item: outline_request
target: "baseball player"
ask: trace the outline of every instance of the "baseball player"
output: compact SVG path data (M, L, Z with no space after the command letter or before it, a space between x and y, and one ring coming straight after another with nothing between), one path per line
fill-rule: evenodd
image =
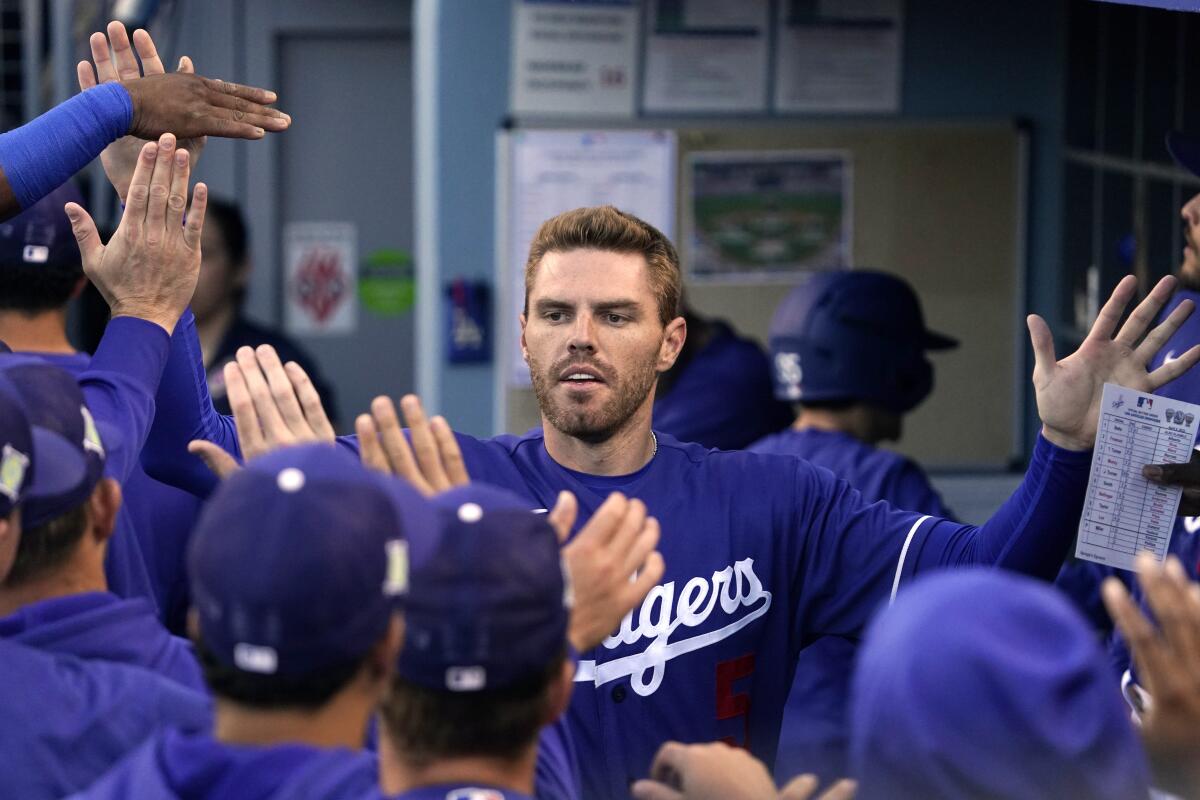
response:
M722 449L741 449L762 437L786 427L792 419L790 408L773 396L770 364L759 343L741 336L726 322L702 316L682 301L681 315L686 320L688 335L673 368L659 376L653 412L653 427L681 441Z
M919 581L870 626L860 652L852 688L851 761L860 799L984 798L1023 800L1085 797L1100 800L1141 800L1148 796L1148 771L1145 756L1100 647L1083 617L1051 586L995 570L972 569L932 576Z
M70 446L56 464L57 490L41 492L23 504L23 534L13 563L0 587L0 637L52 652L69 653L84 658L140 665L199 692L205 688L189 642L170 635L157 618L151 601L144 597L122 598L110 591L105 572L106 555L114 535L129 535L128 530L116 531L122 500L121 483L107 471L106 446L116 446L120 432L95 419L74 376L32 357L0 354L0 381L20 402L27 418L42 429L54 432Z
M661 742L725 740L745 746L769 764L774 758L784 703L799 649L823 636L858 637L871 613L917 573L949 566L983 563L1052 578L1071 543L1084 497L1097 418L1094 406L1105 380L1148 391L1179 375L1200 359L1200 347L1149 374L1143 365L1192 310L1186 303L1147 335L1150 323L1169 295L1174 281L1165 278L1119 327L1121 314L1136 290L1132 276L1120 282L1079 352L1058 361L1050 332L1039 316L1028 319L1036 360L1034 381L1043 427L1024 482L991 520L979 528L867 501L830 473L793 457L703 450L652 431L651 414L656 376L672 364L686 337L685 322L676 315L681 278L675 248L656 229L609 206L569 211L544 223L533 240L526 270L526 302L521 341L544 422L541 430L486 440L458 437L471 478L511 489L534 508L551 508L562 489L577 495L582 522L615 490L642 499L665 531L659 546L667 566L664 579L601 646L581 656L567 724L579 750L585 797L624 797L631 781L645 774ZM198 459L186 463L187 440L197 433L238 454L235 426L208 406L187 325L180 325L166 372L155 421L173 429L143 452L147 472L158 478L151 463L176 464L178 477L200 493L213 481ZM272 393L265 383L253 392L266 401Z
M769 340L777 398L800 406L791 429L765 438L747 448L752 452L797 456L826 469L855 488L866 502L884 500L893 506L948 519L952 516L918 464L875 444L900 438L903 417L927 398L934 384L933 367L925 353L957 347L955 339L927 330L917 295L903 279L882 272L856 270L820 273L793 289L777 307L770 328ZM783 722L775 770L780 782L808 770L828 781L847 774L845 717L857 640L832 636L819 638L801 651Z
M79 594L25 606L19 614L0 619L0 760L5 796L54 799L85 786L161 726L197 727L209 722L207 698L145 667L152 666L178 671L163 635L143 640L106 639L104 634L137 637L155 633L139 622L137 608L109 615L93 611L105 602L99 595ZM74 379L51 366L0 354L0 602L8 609L30 590L29 565L50 553L37 520L43 506L90 489L89 480L99 480L98 460L84 449L91 440L85 432L82 394ZM69 410L62 426L53 413L45 414L38 404ZM33 524L22 529L22 515L28 510ZM104 501L100 497L86 512L89 517ZM86 619L103 630L69 622ZM102 571L96 562L93 572L102 585ZM72 587L60 583L58 592L72 592Z
M193 635L216 706L213 730L198 733L164 732L145 744L82 795L89 798L155 797L160 798L353 798L369 792L377 780L373 757L362 749L367 724L385 684L401 638L396 603L407 590L407 556L413 536L427 535L436 523L430 506L409 486L366 469L349 454L323 443L285 449L255 460L225 481L203 510L189 547L188 566L194 597Z
M443 522L422 553L411 553L410 589L404 604L404 644L381 707L380 774L382 794L404 800L529 800L534 796L536 754L540 731L547 730L565 713L571 695L574 664L568 657L568 630L572 595L556 532L545 516L532 514L523 499L489 487L471 485L446 492L433 499Z
M63 207L66 201L81 203L82 198L72 184L65 184L16 217L0 224L0 336L19 352L26 353L78 376L89 368L90 355L75 350L66 334L67 305L83 288L84 278L78 249ZM123 502L105 564L108 587L123 597L147 597L172 630L181 632L187 601L182 559L187 537L200 508L196 496L148 478L136 460L123 484Z

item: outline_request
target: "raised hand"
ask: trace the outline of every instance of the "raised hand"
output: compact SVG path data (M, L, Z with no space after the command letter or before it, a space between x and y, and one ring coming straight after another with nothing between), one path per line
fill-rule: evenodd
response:
M566 491L560 493L548 519L564 543L563 557L571 579L574 596L569 635L572 645L581 653L599 645L618 628L623 618L639 604L662 577L665 569L663 558L655 549L661 534L656 518L648 516L645 506L640 500L631 500L619 493L611 494L574 538L568 541L578 513L577 499Z
M1046 322L1038 315L1030 315L1027 320L1035 357L1033 380L1044 437L1058 446L1077 451L1092 449L1096 435L1103 384L1107 382L1144 392L1151 392L1182 374L1200 361L1200 345L1191 348L1176 360L1147 373L1147 364L1193 310L1194 304L1186 299L1159 325L1149 330L1153 321L1174 290L1176 278L1164 277L1136 308L1114 337L1122 313L1136 292L1136 278L1127 275L1118 285L1100 312L1090 332L1077 351L1061 361L1056 360L1052 334Z
M1179 560L1172 555L1162 567L1144 553L1137 560L1138 580L1158 625L1151 624L1117 578L1107 578L1102 587L1102 596L1107 610L1129 645L1140 681L1151 698L1141 715L1141 735L1161 788L1186 797L1194 797L1200 790L1200 620L1200 586L1189 581Z
M313 442L334 442L336 434L325 412L320 397L306 372L295 362L282 363L272 345L261 345L256 348L245 346L238 349L235 360L224 367L227 395L233 414L243 458L249 460L283 447ZM235 459L215 443L203 440L189 442L188 451L201 458L216 475L223 478L240 467Z
M102 244L94 221L80 205L68 202L65 207L81 253L84 271L108 304L113 317L132 316L154 322L170 333L190 301L198 279L200 260L200 241L207 201L207 187L201 183L194 188L191 212L184 225L184 210L187 206L187 185L190 172L188 153L175 149L175 137L169 133L143 147L131 180L128 202L119 225L107 245Z
M379 471L397 476L407 481L427 497L470 482L458 443L446 420L439 416L428 419L417 396L410 394L401 398L401 406L411 439L411 445L403 430L391 399L382 395L372 401L371 414L361 414L356 418L355 427L360 447L360 456L364 464Z
M77 64L77 76L81 91L101 83L138 79L143 75L165 74L163 63L148 32L143 29L134 31L132 48L124 24L114 20L107 25L107 39L104 33L94 32L89 40L94 65L85 60ZM101 155L101 161L106 174L121 200L125 202L129 185L143 141L138 136L128 135L108 145ZM206 141L205 136L177 140L177 148L188 151L191 161L191 168L195 169ZM179 62L178 73L195 74L190 57L185 56ZM142 61L139 69L138 58Z

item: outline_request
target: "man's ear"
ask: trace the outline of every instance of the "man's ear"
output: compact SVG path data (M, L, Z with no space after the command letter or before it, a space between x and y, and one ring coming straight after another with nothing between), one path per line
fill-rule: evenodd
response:
M526 343L525 333L527 324L527 317L525 313L519 314L519 322L521 331L520 340L520 346L523 359L528 365L529 361L529 355Z
M6 579L13 566L19 545L22 528L21 521L21 509L19 506L11 511L8 517L0 518L0 584Z
M70 299L74 300L79 297L87 284L87 277L81 275L77 281L70 294Z
M683 348L687 334L687 326L684 317L680 316L672 320L665 328L656 369L659 373L668 371L674 364Z
M119 483L112 478L104 477L97 484L88 500L88 509L90 528L93 537L99 542L107 541L112 535L115 529L115 521L122 504L122 491Z
M558 720L567 710L570 704L573 688L576 665L570 658L564 658L560 672L551 682L547 689L546 715L542 725L548 725Z
M396 661L403 643L404 629L403 616L399 613L394 613L391 619L384 637L378 642L369 655L369 661L372 677L380 678L384 680L389 679L395 668Z
M195 607L189 607L186 616L186 630L189 638L194 642L198 642L200 638L200 627L198 613Z

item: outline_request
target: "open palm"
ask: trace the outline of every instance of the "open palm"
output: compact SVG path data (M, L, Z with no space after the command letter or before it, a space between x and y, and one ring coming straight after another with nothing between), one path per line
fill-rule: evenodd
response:
M1174 291L1175 277L1163 278L1117 331L1124 310L1136 292L1136 278L1127 275L1118 285L1100 312L1088 335L1076 352L1058 362L1050 329L1041 317L1032 314L1027 320L1035 357L1033 380L1044 436L1055 444L1073 450L1091 449L1096 435L1103 384L1109 383L1144 392L1152 392L1180 375L1200 361L1200 345L1193 347L1177 359L1149 373L1146 366L1192 311L1195 304L1186 299L1160 325L1150 328L1157 315Z
M125 26L117 21L111 21L107 28L107 35L97 32L90 37L89 42L95 67L85 60L77 64L77 76L81 91L96 86L97 82L106 83L139 78L143 75L163 74L165 70L151 37L143 28L134 32L133 45L137 50L136 58ZM144 140L128 134L108 145L101 154L101 161L105 172L122 202L126 202L129 186ZM193 170L206 142L206 137L178 139L177 148L188 152ZM189 57L185 56L179 62L179 72L194 73L194 66ZM111 42L112 57L108 54ZM138 66L138 56L143 67Z

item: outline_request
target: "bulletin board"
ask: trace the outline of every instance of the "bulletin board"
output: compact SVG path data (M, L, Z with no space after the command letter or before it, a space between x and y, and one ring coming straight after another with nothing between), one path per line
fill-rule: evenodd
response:
M960 339L959 349L932 355L936 377L933 395L906 419L903 440L894 447L930 468L1004 468L1021 457L1026 337L1023 319L1024 301L1027 134L1010 120L944 123L884 121L697 125L656 120L645 127L672 128L677 135L678 185L676 244L686 244L693 234L688 202L692 189L687 166L693 152L835 151L845 153L851 164L850 250L855 267L884 269L907 278L921 297L928 327ZM730 281L687 281L688 302L703 314L727 320L739 331L764 343L774 307L798 277L791 273L776 280ZM532 392L507 380L508 369L498 368L495 417L504 432L521 432L540 423ZM498 362L501 366L519 331L511 313L512 298L497 298ZM505 189L513 178L501 152L497 192L499 233L514 201ZM498 282L503 288L522 266L498 246Z

